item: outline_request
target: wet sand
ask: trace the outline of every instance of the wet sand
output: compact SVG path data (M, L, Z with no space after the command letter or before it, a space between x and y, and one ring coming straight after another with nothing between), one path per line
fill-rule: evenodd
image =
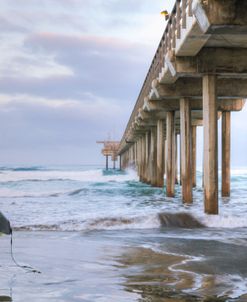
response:
M10 258L9 249L9 239L7 236L1 237L0 243L1 247L0 278L0 295L11 296L13 301L17 302L32 301L36 302L53 301L124 301L133 301L134 295L123 290L122 282L122 278L115 268L114 255L120 253L120 246L104 240L100 240L98 236L93 236L69 232L18 232L15 234L14 247L15 257L21 263L28 264L41 271L41 274L36 274L25 272L25 270L15 267Z
M157 252L143 245L143 240L150 235L155 242L159 241L151 231L139 232L120 231L82 232L16 232L14 242L14 251L16 259L21 263L28 264L41 271L41 275L30 273L14 266L9 253L9 237L5 236L0 237L1 254L0 271L0 301L8 301L6 297L11 297L14 302L31 301L37 302L52 301L92 302L97 301L101 302L109 301L170 302L247 302L247 297L243 293L234 299L228 298L232 291L233 274L228 274L228 269L218 267L218 272L212 270L212 265L198 258L191 258L182 255L181 240L177 239L173 242L167 238L161 241L170 248L176 248L181 250L181 256L177 253ZM238 255L240 263L246 260L242 250L238 249ZM188 242L183 249L188 248L192 244ZM229 262L227 255L221 255ZM156 231L157 237L163 234ZM235 284L239 276L235 275ZM138 240L143 234L143 239Z
M196 272L186 271L186 266L189 266L190 261L191 260L185 257L168 254L162 254L154 252L149 249L137 248L139 249L131 249L119 259L126 271L130 270L132 272L125 275L126 279L125 287L127 291L138 293L143 297L139 301L166 302L174 302L178 301L183 302L217 302L236 301L247 302L247 295L243 295L235 299L230 299L226 294L221 294L231 289L231 284L229 283L229 279L219 279L217 275L204 274L198 275Z

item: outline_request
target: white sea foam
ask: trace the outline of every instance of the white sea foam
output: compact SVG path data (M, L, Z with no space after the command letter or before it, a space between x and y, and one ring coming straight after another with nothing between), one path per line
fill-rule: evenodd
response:
M161 225L160 221L157 215L153 214L148 216L130 217L126 219L121 217L117 218L111 218L101 219L87 223L85 225L86 230L115 230L136 229L148 229L159 228Z
M202 216L201 220L204 225L208 227L215 228L236 228L247 227L247 221L246 217L242 216L230 215L204 215L206 216Z
M15 198L13 199L20 198L38 198L55 197L59 195L66 194L67 192L68 191L59 192L58 194L57 190L51 190L48 192L44 193L40 192L28 191L13 189L4 188L0 188L0 198Z
M55 231L82 231L105 230L118 230L141 229L148 229L159 228L161 225L158 216L154 214L155 215L123 218L125 217L113 217L115 216L109 217L93 218L81 221L82 220L71 220L55 223L35 224L25 225L21 225L15 226L15 230L25 230L40 231L44 230Z
M108 182L113 181L118 182L122 182L134 180L138 180L135 170L128 170L127 173L121 174L103 174L102 170L98 169L93 169L95 170L81 171L23 171L8 171L4 172L1 176L1 182L25 181L31 180L32 181L39 181L62 180L68 180L86 182Z

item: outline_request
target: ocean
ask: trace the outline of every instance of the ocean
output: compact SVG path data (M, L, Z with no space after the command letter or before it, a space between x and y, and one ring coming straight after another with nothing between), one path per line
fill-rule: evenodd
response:
M247 300L247 169L236 169L232 171L232 189L230 198L219 198L220 214L216 216L204 215L203 198L203 190L201 186L201 172L197 172L198 187L194 189L194 203L189 206L181 203L181 187L176 185L176 198L167 198L164 190L140 183L135 171L104 170L99 167L90 166L64 167L60 166L38 167L7 166L0 168L0 210L11 222L13 229L13 246L14 256L19 263L32 266L42 274L34 273L16 266L11 259L10 250L10 237L5 235L0 236L0 301L43 301L99 302L110 301L172 302L209 301L242 302Z

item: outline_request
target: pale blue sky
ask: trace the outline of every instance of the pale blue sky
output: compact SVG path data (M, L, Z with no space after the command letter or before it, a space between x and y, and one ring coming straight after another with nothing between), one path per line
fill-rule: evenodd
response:
M151 61L166 24L159 12L165 8L170 10L174 3L173 0L68 0L0 0L0 120L0 164L67 164L104 163L100 153L100 147L95 144L95 140L108 138L109 133L113 139L120 139L124 130ZM247 151L246 125L247 111L233 116L233 165L247 165L246 155Z

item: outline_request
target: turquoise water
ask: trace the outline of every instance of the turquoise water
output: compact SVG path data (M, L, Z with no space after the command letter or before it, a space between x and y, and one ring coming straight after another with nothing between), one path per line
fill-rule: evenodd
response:
M164 190L140 183L134 171L107 171L94 167L0 167L0 210L9 218L14 229L16 255L21 261L30 263L42 271L42 275L34 278L14 266L9 256L9 241L7 236L0 237L0 244L3 248L2 264L0 268L0 279L1 285L0 294L12 295L13 301L148 301L159 301L143 287L143 278L149 276L152 267L152 275L159 265L174 281L163 285L180 290L178 294L181 299L186 294L195 295L199 298L208 295L227 297L228 301L247 301L243 295L247 293L247 258L246 254L247 242L247 170L232 170L232 191L231 198L220 199L220 216L208 216L203 213L203 192L200 186L202 173L198 172L198 186L194 191L194 203L190 206L182 205L180 187L176 186L176 198L166 198ZM200 228L190 228L193 218L206 227ZM145 286L153 286L158 276L145 280ZM166 266L162 267L162 263L170 258ZM179 257L174 265L172 257ZM44 279L52 280L48 286ZM189 224L183 226L185 218ZM165 217L165 221L160 219L161 214ZM133 286L133 278L138 286ZM41 292L35 297L38 288Z

